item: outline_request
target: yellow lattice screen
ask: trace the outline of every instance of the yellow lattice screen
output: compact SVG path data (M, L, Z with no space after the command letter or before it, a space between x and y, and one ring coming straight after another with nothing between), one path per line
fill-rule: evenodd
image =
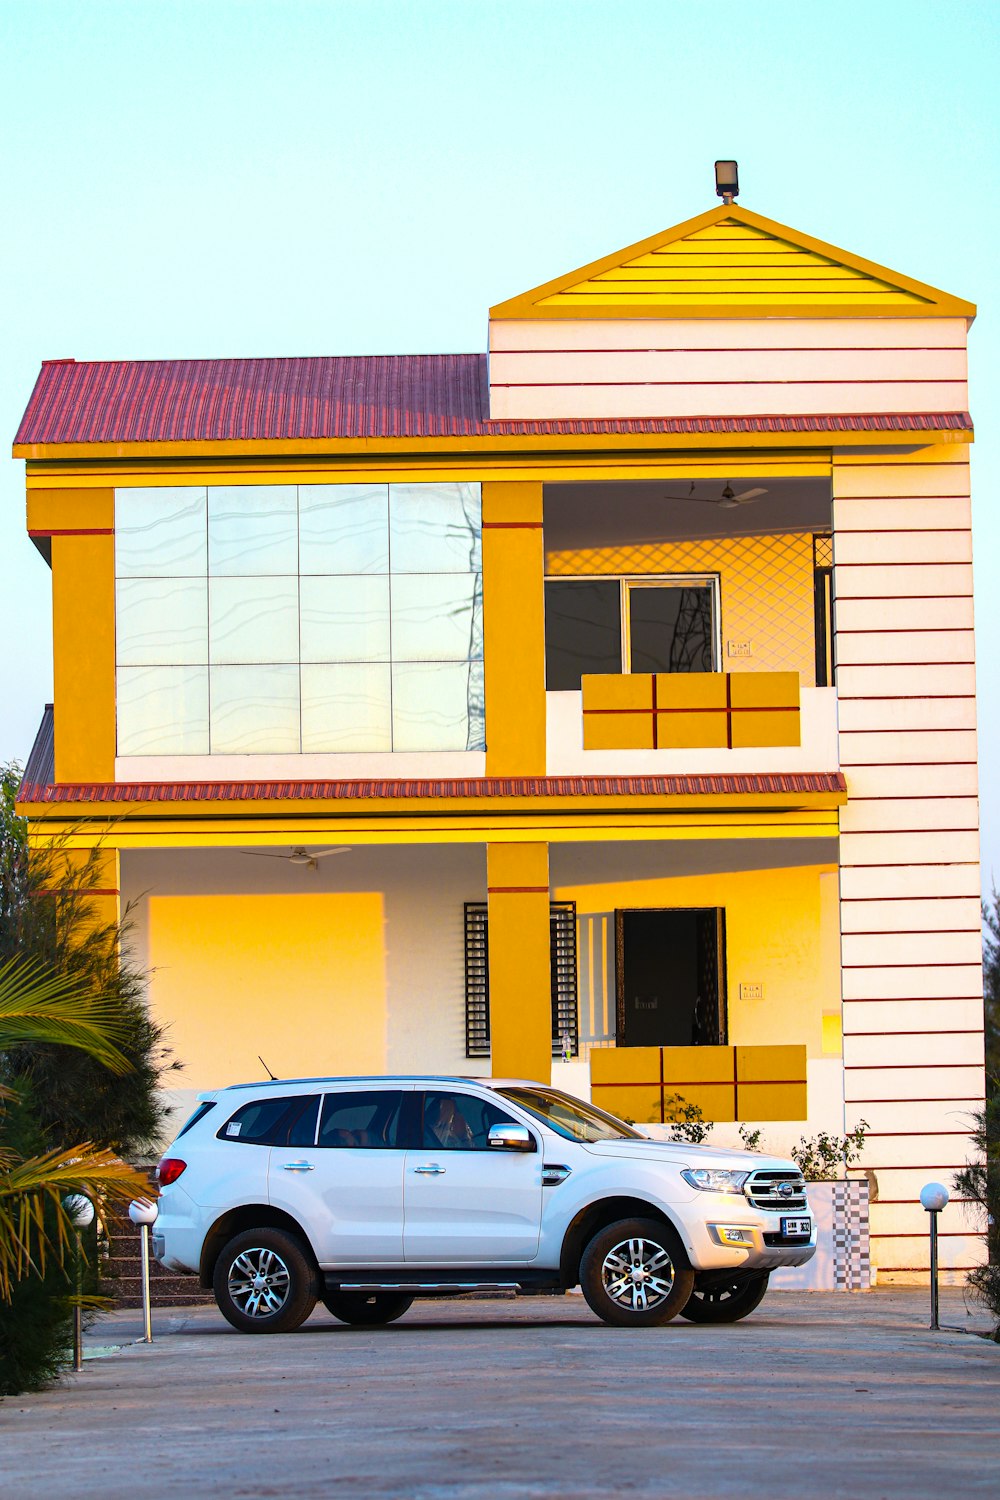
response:
M592 1100L596 1105L640 1123L665 1123L670 1096L678 1095L701 1109L706 1119L715 1121L805 1119L807 1115L806 1046L793 1044L766 1046L649 1047L596 1049L590 1055Z
M814 535L793 533L674 541L547 553L546 568L551 576L719 574L721 599L722 669L728 672L797 672L803 686L815 686L816 664L814 589Z

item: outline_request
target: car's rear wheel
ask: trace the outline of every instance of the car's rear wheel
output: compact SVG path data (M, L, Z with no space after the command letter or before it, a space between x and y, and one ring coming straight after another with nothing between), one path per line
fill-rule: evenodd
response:
M675 1232L666 1222L649 1219L632 1219L615 1222L597 1233L585 1249L580 1266L580 1284L590 1308L606 1323L626 1327L658 1326L669 1321L683 1309L693 1289L695 1275L688 1267Z
M724 1323L737 1321L749 1315L759 1305L768 1288L769 1274L765 1272L754 1276L749 1276L718 1283L704 1289L695 1289L687 1303L681 1311L681 1317L696 1323Z
M326 1292L321 1298L326 1308L334 1317L347 1324L362 1326L379 1326L395 1321L406 1313L414 1300L410 1295L392 1293Z
M241 1232L226 1244L216 1262L213 1280L214 1295L220 1311L233 1327L245 1333L280 1333L293 1331L310 1315L316 1304L315 1273L302 1242L287 1232L273 1227Z

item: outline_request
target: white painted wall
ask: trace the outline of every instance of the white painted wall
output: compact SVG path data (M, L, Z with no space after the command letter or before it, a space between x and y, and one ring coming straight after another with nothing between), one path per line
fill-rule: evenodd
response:
M627 418L631 417L881 412L962 411L967 407L966 327L963 319L745 319L665 320L636 318L617 320L498 321L490 327L490 404L493 419Z
M943 447L894 460L845 455L834 460L834 563L841 763L848 780L849 800L841 815L841 906L846 1112L849 1125L864 1117L873 1127L865 1162L876 1170L879 1198L872 1205L873 1256L882 1280L917 1279L928 1260L926 1216L916 1200L923 1184L936 1177L948 1184L968 1155L970 1117L983 1093L982 995L971 542L967 449ZM983 1258L982 1241L972 1235L961 1204L954 1204L942 1229L941 1264L957 1276Z

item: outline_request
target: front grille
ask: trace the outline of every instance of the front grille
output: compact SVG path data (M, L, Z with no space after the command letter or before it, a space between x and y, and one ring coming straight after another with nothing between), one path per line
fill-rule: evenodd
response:
M744 1190L752 1205L761 1210L790 1213L806 1208L807 1204L805 1182L800 1172L796 1170L765 1169L751 1173Z

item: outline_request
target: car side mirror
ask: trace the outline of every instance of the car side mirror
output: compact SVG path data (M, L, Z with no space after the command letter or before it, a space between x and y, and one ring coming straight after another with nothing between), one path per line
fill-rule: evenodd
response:
M489 1128L488 1139L489 1147L510 1151L531 1152L536 1150L535 1141L527 1127L519 1124L511 1125L495 1125Z

